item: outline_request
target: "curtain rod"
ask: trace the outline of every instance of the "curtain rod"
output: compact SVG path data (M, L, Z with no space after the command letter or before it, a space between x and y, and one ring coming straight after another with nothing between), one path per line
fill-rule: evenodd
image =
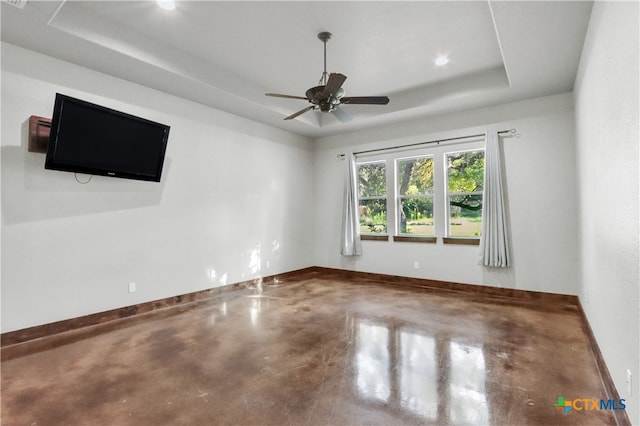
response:
M439 144L442 142L446 142L456 140L485 136L485 133L476 134L467 136L455 137L415 143L395 146L393 147L382 148L360 151L352 153L355 155L399 149L435 143ZM498 131L497 133L500 134L508 133L512 135L517 138L521 137L520 136L515 128L510 128L512 129ZM340 159L345 159L345 154L339 154L338 157Z

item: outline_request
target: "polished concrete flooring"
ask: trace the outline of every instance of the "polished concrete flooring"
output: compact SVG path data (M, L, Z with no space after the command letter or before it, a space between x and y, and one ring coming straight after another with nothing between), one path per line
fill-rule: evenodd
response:
M576 307L449 291L430 291L330 278L309 278L226 293L215 299L183 308L146 315L144 320L126 321L109 331L62 346L2 362L2 424L13 425L411 425L483 424L512 425L616 424L611 411L571 411L565 414L554 406L559 398L607 398Z

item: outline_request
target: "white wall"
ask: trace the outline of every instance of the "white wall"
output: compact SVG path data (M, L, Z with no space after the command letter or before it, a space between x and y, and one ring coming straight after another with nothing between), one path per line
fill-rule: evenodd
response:
M484 285L568 294L577 294L577 227L576 216L573 102L571 93L414 121L398 125L324 138L316 141L315 187L316 225L314 253L315 264L319 266ZM337 154L484 132L487 125L495 125L499 130L516 127L522 138L504 138L503 147L509 213L511 220L513 267L502 272L479 266L478 246L363 241L363 256L351 260L339 254L339 236L342 202L344 161L337 160ZM420 270L412 268L415 260L420 262Z
M312 261L309 224L312 213L312 148L308 139L3 43L2 48L2 333L115 308L311 266ZM95 176L87 186L77 183L72 173L44 170L44 154L28 153L26 146L27 121L30 115L51 116L56 91L171 125L162 183L156 183ZM128 282L137 282L137 293L128 294Z
M640 424L639 397L640 363L640 306L639 285L640 281L639 200L639 75L639 2L595 2L575 84L578 173L581 225L579 231L581 239L581 275L579 296L615 384L622 398L628 400L627 411L633 424ZM632 395L627 392L626 369L631 369L633 376Z

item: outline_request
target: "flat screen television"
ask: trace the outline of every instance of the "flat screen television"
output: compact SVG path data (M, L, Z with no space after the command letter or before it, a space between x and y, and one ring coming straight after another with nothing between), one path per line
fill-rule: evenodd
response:
M56 170L160 182L170 127L165 125L58 93L56 96L44 169Z

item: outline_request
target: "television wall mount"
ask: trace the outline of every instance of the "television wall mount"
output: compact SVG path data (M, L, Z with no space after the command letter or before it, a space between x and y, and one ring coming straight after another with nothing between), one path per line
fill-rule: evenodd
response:
M38 116L30 116L29 121L28 148L28 152L41 153L46 154L50 134L51 124L51 120L52 119Z

